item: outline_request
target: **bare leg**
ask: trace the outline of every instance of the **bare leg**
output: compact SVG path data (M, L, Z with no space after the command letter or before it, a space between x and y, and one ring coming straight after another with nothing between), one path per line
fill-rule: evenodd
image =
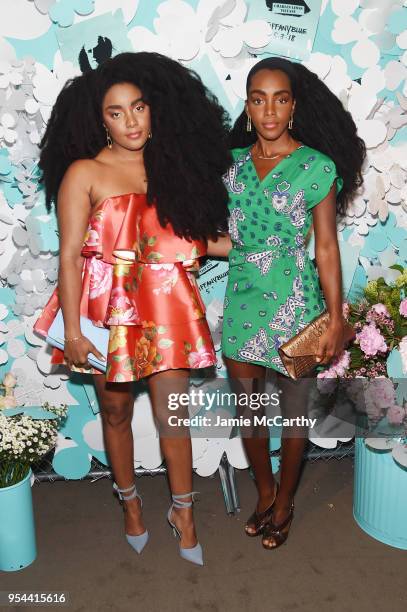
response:
M151 400L154 414L160 433L160 441L161 449L165 459L172 495L184 494L192 491L192 449L189 428L184 426L174 427L168 425L168 416L188 417L188 411L186 407L180 408L173 412L168 409L168 393L184 393L188 392L189 370L179 369L177 370L168 370L151 375L148 379ZM181 547L186 548L194 547L197 543L192 507L187 508L173 508L172 519L181 533ZM191 501L191 497L185 497L182 501Z
M282 434L280 480L280 488L273 509L273 525L279 525L283 523L290 513L295 491L297 486L308 432L308 428L299 425L294 427L284 427ZM278 385L280 392L280 402L282 417L289 418L307 416L307 402L313 379L301 379L296 381L276 372ZM269 547L273 547L276 543L271 535L263 539L264 544ZM287 533L289 528L288 524Z
M134 467L133 438L131 426L133 411L134 400L131 383L107 383L104 375L94 375L94 382L100 405L105 447L108 455L116 483L121 488L128 488L135 482ZM138 498L123 502L123 507L125 511L125 532L129 535L139 535L146 530L142 520L140 502Z
M243 433L242 441L250 464L254 473L256 486L258 493L258 500L256 511L260 513L266 510L271 504L275 497L275 489L276 485L272 470L269 453L269 431L267 426L256 431L252 430L250 435ZM250 395L253 391L257 391L256 384L260 385L264 383L266 372L266 368L258 365L236 361L228 358L224 358L227 368L233 390L238 394L243 393ZM254 528L248 524L247 529L250 533L254 533Z

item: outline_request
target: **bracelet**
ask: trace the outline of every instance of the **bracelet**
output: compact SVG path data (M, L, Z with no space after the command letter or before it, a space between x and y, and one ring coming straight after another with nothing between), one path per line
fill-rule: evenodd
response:
M81 335L77 337L67 338L65 336L64 341L67 342L75 342L80 340L83 339L83 336Z

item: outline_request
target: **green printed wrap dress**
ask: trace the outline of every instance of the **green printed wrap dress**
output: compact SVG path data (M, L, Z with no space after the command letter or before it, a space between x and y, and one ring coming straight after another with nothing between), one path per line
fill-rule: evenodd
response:
M250 147L232 150L234 162L224 178L229 194L229 229L233 247L229 255L229 274L225 297L222 339L222 349L225 356L240 361L258 364L287 374L278 354L278 347L296 334L324 310L325 306L316 269L305 248L305 239L312 222L312 208L327 196L336 179L338 192L342 187L342 179L338 177L335 165L327 156L305 145L285 157L260 182L252 159Z

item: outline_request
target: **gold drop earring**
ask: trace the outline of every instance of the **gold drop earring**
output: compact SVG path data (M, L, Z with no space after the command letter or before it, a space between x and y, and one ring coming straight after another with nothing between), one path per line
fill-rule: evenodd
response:
M252 130L252 121L250 115L247 115L247 121L246 130L247 132L251 132Z
M103 124L103 128L104 127L106 131L106 135L107 145L109 149L112 149L113 142L107 127Z

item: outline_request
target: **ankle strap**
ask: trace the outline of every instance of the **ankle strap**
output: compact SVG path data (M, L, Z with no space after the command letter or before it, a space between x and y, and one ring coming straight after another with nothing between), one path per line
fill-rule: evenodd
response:
M117 492L120 500L128 501L133 499L138 496L135 482L133 485L128 488L124 489L120 489L116 483L114 481L113 486L113 487ZM131 491L130 495L122 495L123 493L127 493Z
M194 501L195 501L194 496L195 495L199 493L200 492L193 492L195 491L183 494L178 494L176 495L172 494L172 498L174 507L179 508L184 508L191 507ZM191 501L181 501L181 499L187 497L191 497Z

